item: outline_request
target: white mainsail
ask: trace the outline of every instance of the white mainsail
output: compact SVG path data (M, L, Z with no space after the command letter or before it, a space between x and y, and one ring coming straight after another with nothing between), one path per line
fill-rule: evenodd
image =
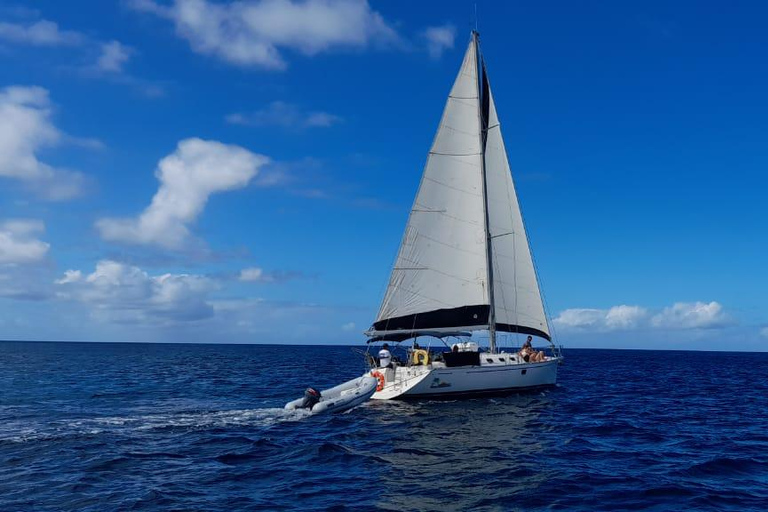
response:
M427 160L420 186L412 208L394 268L375 324L377 330L412 329L420 314L472 305L489 304L486 277L484 210L482 190L482 155L479 112L477 51L473 40L469 47L446 104L440 124ZM488 323L482 320L473 323ZM398 317L401 321L391 322Z
M495 108L479 54L476 35L473 34L459 73L454 83L432 146L381 308L369 336L386 336L391 333L409 333L487 329L492 326L501 331L530 333L549 338L549 331Z

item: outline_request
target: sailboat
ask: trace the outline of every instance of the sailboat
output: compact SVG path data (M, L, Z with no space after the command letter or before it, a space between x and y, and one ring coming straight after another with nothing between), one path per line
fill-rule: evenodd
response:
M555 385L562 354L552 340L537 276L502 137L499 120L479 44L479 33L473 32L459 72L451 90L429 154L384 297L373 326L366 332L368 343L398 343L425 338L440 340L448 350L441 352L423 350L415 341L405 360L382 361L368 354L369 372L378 380L373 399L390 399L459 396L508 392L520 389ZM505 352L497 347L499 332L542 338L550 343L549 352L524 351ZM489 347L481 349L470 336L477 331L488 331Z

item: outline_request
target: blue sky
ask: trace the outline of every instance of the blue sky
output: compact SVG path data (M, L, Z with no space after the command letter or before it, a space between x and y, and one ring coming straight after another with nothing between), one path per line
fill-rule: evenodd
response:
M3 2L0 13L0 338L38 340L359 343L376 314L432 137L473 26L473 2L247 1L235 3L207 0L128 0L112 2ZM567 346L764 350L768 339L766 237L768 34L763 28L768 9L762 2L621 2L480 3L479 29L513 172L558 340Z

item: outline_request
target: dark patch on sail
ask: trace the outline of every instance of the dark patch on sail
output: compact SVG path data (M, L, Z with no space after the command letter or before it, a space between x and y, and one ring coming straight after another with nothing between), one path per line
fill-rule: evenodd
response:
M490 106L490 89L489 82L484 60L482 60L481 73L481 91L480 96L481 106L482 134L482 138L483 152L485 152L489 122Z
M474 305L455 308L441 309L428 312L409 315L381 320L374 323L373 329L378 331L405 330L409 331L427 329L473 326L478 325L487 325L490 311L489 305Z
M541 337L549 341L551 341L550 335L541 330L529 327L511 324L496 323L496 330L505 332L516 333Z

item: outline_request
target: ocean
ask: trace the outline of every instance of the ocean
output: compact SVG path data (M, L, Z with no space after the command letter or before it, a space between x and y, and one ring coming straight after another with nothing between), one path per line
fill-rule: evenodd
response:
M284 403L301 395L306 386L327 387L361 374L362 358L348 347L312 346L60 343L0 342L0 511L100 511L124 510L181 511L291 510L488 511L529 510L768 510L768 353L735 353L566 349L557 387L503 397L451 401L371 402L343 414L313 417L281 410Z

